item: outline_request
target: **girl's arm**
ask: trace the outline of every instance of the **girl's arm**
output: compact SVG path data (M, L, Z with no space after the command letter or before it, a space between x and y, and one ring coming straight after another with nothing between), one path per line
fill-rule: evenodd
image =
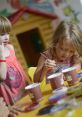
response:
M34 82L41 82L42 81L44 76L45 76L46 72L46 70L44 68L44 64L46 59L45 59L42 55L39 59L38 63L37 68L34 75Z
M4 45L2 43L0 46L0 79L1 81L6 79L7 68L6 63L5 55L4 52L5 54L4 49Z
M42 54L39 60L37 68L34 75L34 82L41 82L43 79L45 75L46 78L47 72L52 72L50 71L55 70L55 65L56 67L55 61L50 59L44 55L43 57L43 54Z

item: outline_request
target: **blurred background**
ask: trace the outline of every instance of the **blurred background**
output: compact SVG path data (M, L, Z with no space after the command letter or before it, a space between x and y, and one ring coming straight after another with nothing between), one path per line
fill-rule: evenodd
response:
M22 65L24 69L27 69L27 67L34 66L36 66L39 58L40 57L40 53L44 51L44 49L46 49L48 45L48 40L49 42L52 37L54 32L58 24L59 24L61 20L64 20L71 21L78 24L81 28L82 30L82 20L81 22L82 16L82 1L80 0L0 0L0 15L3 15L8 17L12 24L12 30L10 36L10 43L12 43L14 45L17 58L18 58Z

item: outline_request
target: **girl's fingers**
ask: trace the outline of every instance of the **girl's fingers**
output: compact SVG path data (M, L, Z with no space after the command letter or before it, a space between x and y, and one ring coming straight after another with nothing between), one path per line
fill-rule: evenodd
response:
M6 103L4 102L1 103L3 104L1 105L6 106Z
M52 66L50 67L55 66L56 66L56 64L54 60L49 60L48 58L45 62L45 66Z
M3 98L0 98L0 106L5 106L7 104L5 103Z
M19 115L20 113L21 111L22 113L21 109L20 109L15 106L11 106L13 107L9 107L10 112L14 114Z
M12 108L19 112L23 112L24 110L16 106L15 106Z
M19 115L20 113L20 112L14 109L10 110L10 112L16 115Z
M17 115L11 112L10 112L8 117L16 117Z
M45 68L48 69L55 69L55 66L51 65L45 65Z
M4 102L3 101L3 98L1 96L0 98L0 103Z

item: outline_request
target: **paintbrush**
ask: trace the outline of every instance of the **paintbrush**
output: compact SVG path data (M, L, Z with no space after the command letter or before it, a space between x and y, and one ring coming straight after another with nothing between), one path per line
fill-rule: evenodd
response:
M54 71L56 73L61 71L61 66L60 66L56 64L57 65L53 64L51 64L55 67L56 67ZM46 55L42 53L41 54L44 58L48 59L50 58Z

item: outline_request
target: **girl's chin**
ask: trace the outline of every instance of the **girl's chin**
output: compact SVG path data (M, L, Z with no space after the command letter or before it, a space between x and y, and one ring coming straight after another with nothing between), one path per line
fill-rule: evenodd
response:
M7 46L8 43L4 43L4 46Z
M60 59L60 62L63 62L67 59Z
M64 60L60 60L60 62L64 62Z

